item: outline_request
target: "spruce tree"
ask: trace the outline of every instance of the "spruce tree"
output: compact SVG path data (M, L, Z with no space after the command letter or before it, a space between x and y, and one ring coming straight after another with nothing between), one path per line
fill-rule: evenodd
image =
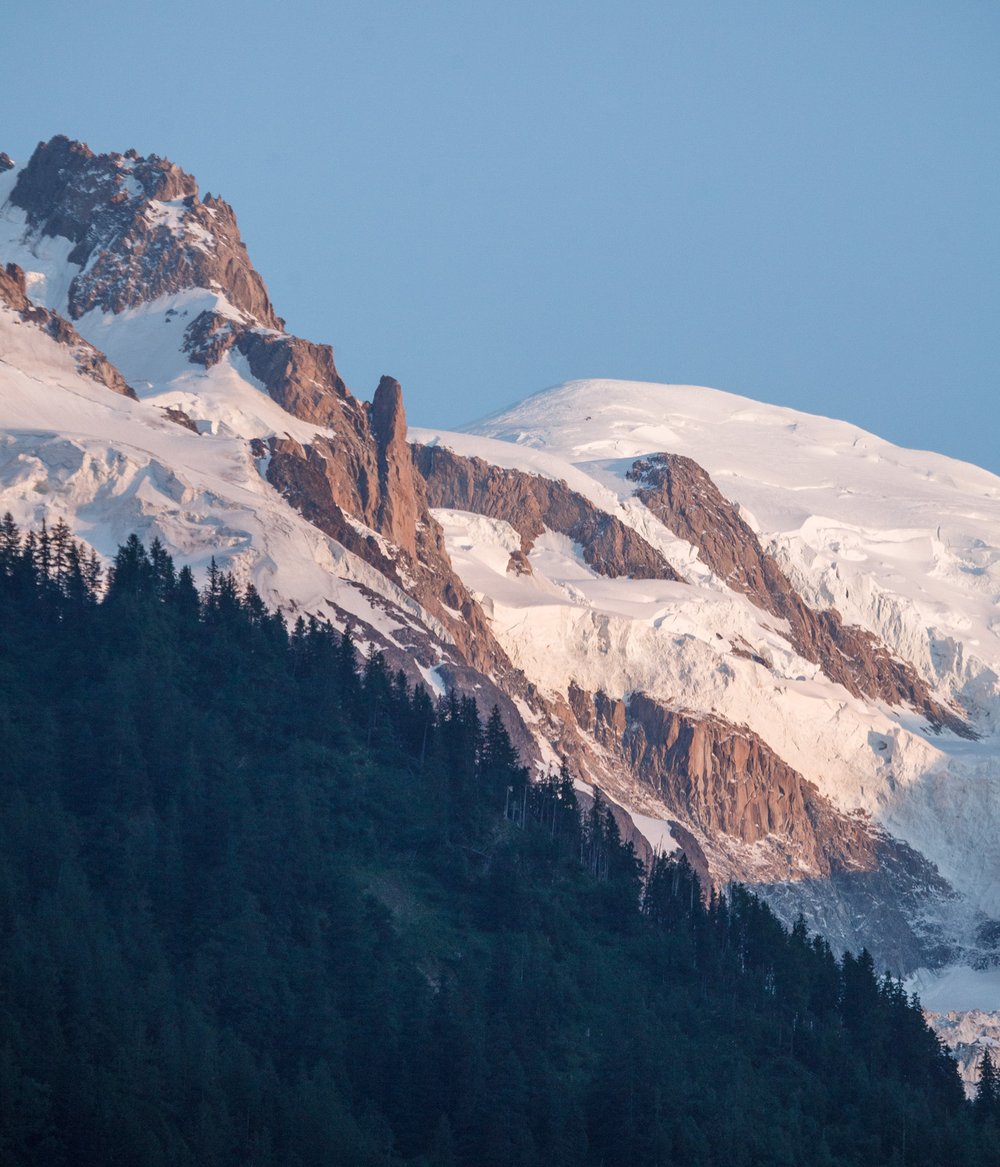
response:
M979 1076L974 1102L974 1108L977 1118L981 1122L996 1123L1000 1115L1000 1077L989 1048L985 1048L981 1060Z

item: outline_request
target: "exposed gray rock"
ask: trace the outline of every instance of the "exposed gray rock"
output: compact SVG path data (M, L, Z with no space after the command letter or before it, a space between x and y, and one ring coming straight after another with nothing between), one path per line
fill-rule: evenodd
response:
M231 303L258 324L280 331L282 323L274 312L262 280L249 261L231 206L208 195L202 203L195 180L174 164L155 155L95 154L85 145L60 135L38 146L18 178L9 200L26 212L30 227L46 236L62 236L75 244L68 259L83 268L70 285L68 311L73 320L95 307L115 313L167 294L194 287L223 290Z

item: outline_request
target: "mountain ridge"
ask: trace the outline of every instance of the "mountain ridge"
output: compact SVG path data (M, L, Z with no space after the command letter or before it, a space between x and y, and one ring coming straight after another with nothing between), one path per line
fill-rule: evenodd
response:
M52 508L107 556L130 529L159 536L178 558L202 568L213 553L287 612L329 618L439 696L451 685L501 709L516 744L541 774L563 758L635 816L637 846L681 848L712 880L753 879L789 917L800 909L840 947L868 941L883 962L904 971L957 958L1000 960L976 939L978 925L1000 913L1000 885L989 882L998 857L983 824L1000 824L996 787L989 785L1000 666L988 609L997 594L1000 480L951 460L901 451L853 427L706 389L580 381L541 393L460 433L406 429L402 389L384 377L371 404L356 400L338 374L332 348L286 334L246 253L229 204L200 195L192 177L157 156L101 155L58 137L0 178L0 261L21 266L30 311L58 313L138 395L103 439L85 415L107 417L109 408L79 393L73 369L51 374L45 341L25 345L27 321L0 317L0 344L50 386L51 409L14 378L5 389L0 505L25 522ZM686 482L681 509L651 472L650 456L667 456ZM834 885L830 855L865 856L852 878ZM892 893L903 905L889 927L871 905ZM997 530L992 543L972 536L979 511ZM975 871L967 865L970 840L983 849ZM715 550L701 535L711 521Z

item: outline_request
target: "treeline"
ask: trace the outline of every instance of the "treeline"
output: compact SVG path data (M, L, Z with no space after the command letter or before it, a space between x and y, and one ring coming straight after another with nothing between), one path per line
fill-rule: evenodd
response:
M953 1065L897 982L878 975L867 953L839 960L801 925L790 932L745 888L706 896L686 862L659 856L647 875L600 798L580 805L568 770L531 784L496 710L484 720L474 701L453 694L438 702L314 618L287 624L228 574L213 569L203 589L158 545L129 538L105 576L62 525L23 535L8 517L0 526L0 1155L3 1165L360 1165L504 1167L801 1164L997 1164L997 1091L975 1108L965 1102Z

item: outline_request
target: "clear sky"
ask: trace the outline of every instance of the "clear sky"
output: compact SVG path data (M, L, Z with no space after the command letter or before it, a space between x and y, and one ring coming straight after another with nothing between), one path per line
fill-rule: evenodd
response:
M22 161L39 140L61 131L102 150L134 148L170 157L234 205L252 256L290 330L334 345L344 379L366 398L384 371L400 378L412 423L454 427L567 378L599 376L704 384L855 422L901 444L935 449L1000 469L1000 4L993 0L616 0L363 0L344 2L5 0L0 9L3 105L0 147Z

